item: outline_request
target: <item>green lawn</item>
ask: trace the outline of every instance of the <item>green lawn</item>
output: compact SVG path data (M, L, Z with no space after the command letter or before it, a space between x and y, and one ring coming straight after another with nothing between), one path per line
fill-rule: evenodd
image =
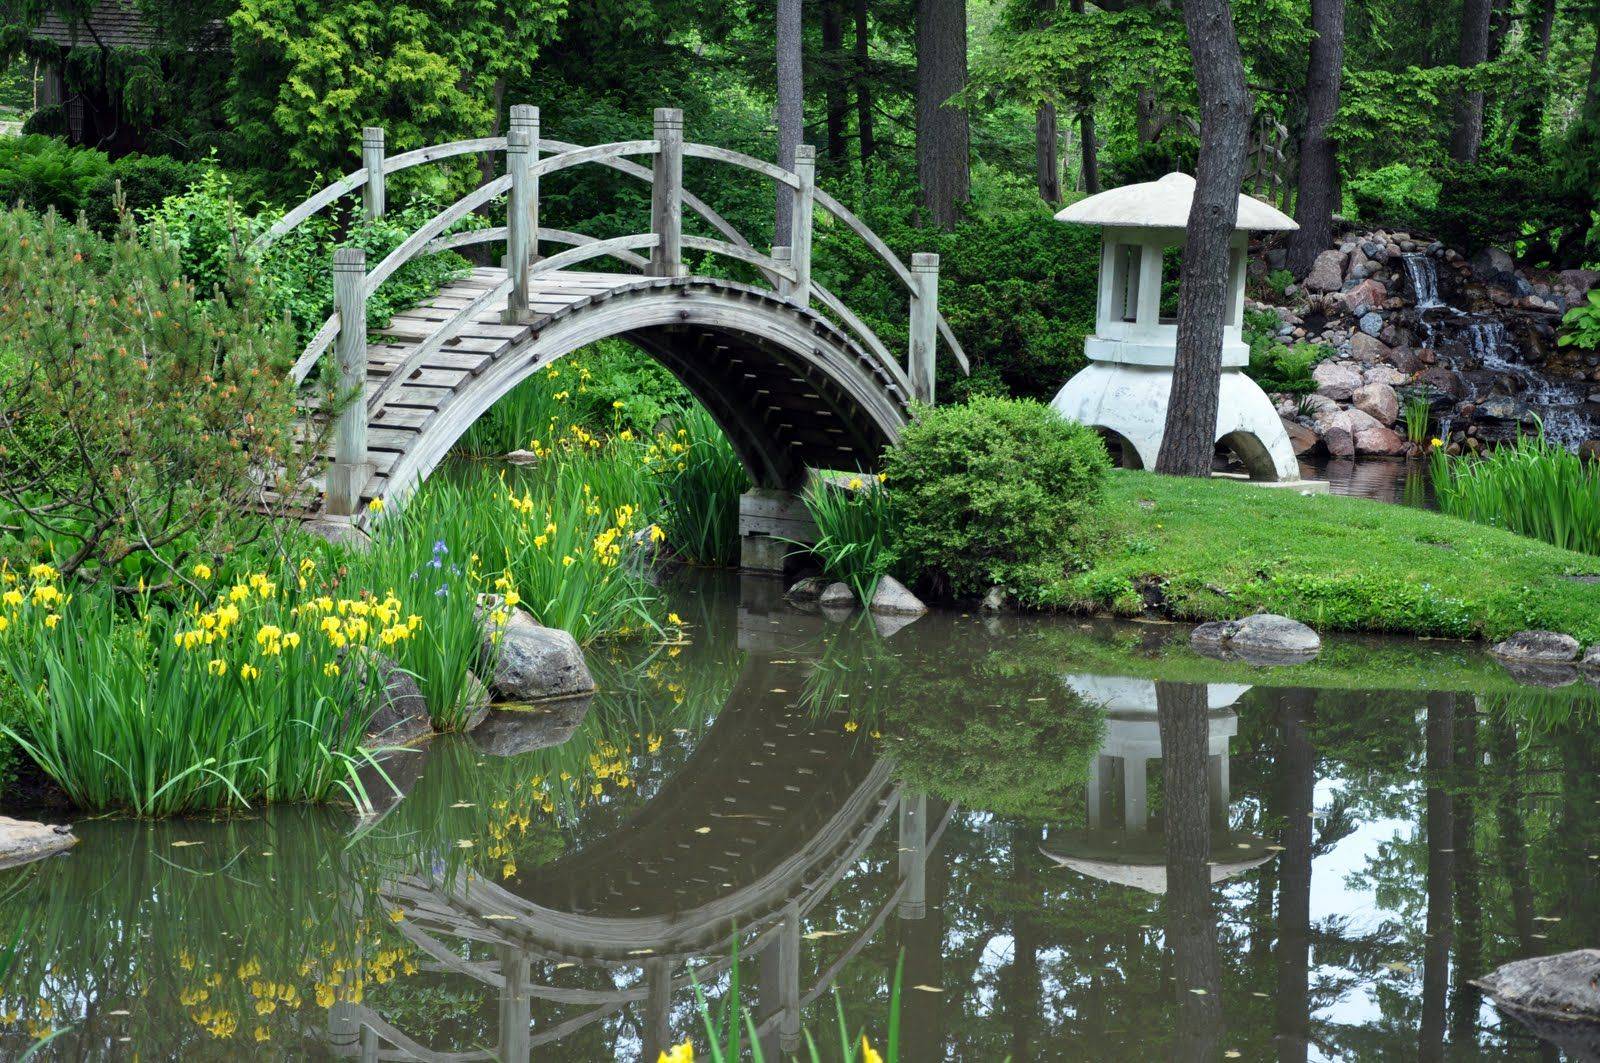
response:
M1498 638L1519 629L1550 629L1569 633L1588 644L1600 642L1600 586L1569 577L1600 574L1600 558L1569 552L1508 532L1435 513L1360 499L1312 495L1221 480L1202 481L1120 470L1111 477L1105 511L1105 544L1089 568L1045 592L1043 604L1121 614L1139 613L1148 599L1173 618L1199 620L1235 618L1262 610L1290 615L1319 629Z

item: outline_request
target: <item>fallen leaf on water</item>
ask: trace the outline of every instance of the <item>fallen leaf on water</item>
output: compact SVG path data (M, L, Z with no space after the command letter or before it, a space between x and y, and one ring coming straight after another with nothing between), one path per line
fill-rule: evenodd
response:
M651 954L655 951L650 948L644 948L629 951L628 955L647 955Z
M512 914L498 913L492 913L483 915L484 920L501 921L505 921L514 920L518 917Z
M171 843L172 847L185 847L205 844L203 842L187 840L179 840Z
M771 688L770 693L779 694L784 694L788 692L785 688Z
M1384 969L1392 972L1406 974L1414 973L1414 968L1406 963L1396 961L1387 963L1383 965Z
M802 935L807 940L815 940L835 936L842 936L845 932L836 930L815 930Z
M1251 993L1251 996L1264 999L1267 999L1269 995L1264 992L1255 991Z
M697 828L695 832L698 834L708 834L711 832L711 828L707 826L708 827L703 827Z
M916 990L933 993L941 993L945 991L940 987L924 984L918 984L911 987Z
M475 807L474 802L459 801L452 804L450 807L455 808L468 808Z
M554 970L561 970L577 966L577 964L573 962L563 962L555 965Z
M1025 700L1029 702L1043 702L1047 700L1045 697L1031 697Z
M1269 845L1265 847L1268 851L1281 852L1286 851L1285 847L1280 845Z
M275 855L274 851L268 850L264 850L259 854L264 857L270 857Z
M1533 921L1540 922L1557 923L1561 921L1561 917L1551 916L1534 916Z
M1241 1052L1235 1049L1229 1049L1223 1054L1225 1058L1240 1058L1242 1054Z
M120 1009L112 1010L106 1013L110 1016L119 1016L117 1017L127 1016L131 1014L130 1010Z
M1206 989L1199 987L1192 987L1187 991L1195 995L1202 996L1208 995L1208 991Z

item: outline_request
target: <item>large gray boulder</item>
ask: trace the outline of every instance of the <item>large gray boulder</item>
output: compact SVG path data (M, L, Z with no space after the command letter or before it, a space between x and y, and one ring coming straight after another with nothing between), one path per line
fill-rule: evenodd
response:
M79 842L67 825L52 825L0 816L0 868L6 868L30 862L66 850Z
M1388 383L1369 382L1356 389L1353 394L1352 401L1355 407L1375 419L1384 426L1394 426L1399 416L1398 397L1394 389Z
M884 615L918 617L928 612L926 605L901 583L892 576L885 575L880 578L868 607L872 613Z
M1320 637L1308 626L1278 614L1255 614L1236 621L1221 621L1202 624L1191 632L1191 644L1201 650L1221 651L1253 663L1274 664L1302 663L1316 656L1321 647Z
M487 686L499 697L517 702L591 693L595 685L580 648L570 632L540 626L528 613L516 608L505 609L501 599L488 595L480 597L480 615L484 631L483 658L492 664ZM496 611L508 613L508 618L496 628L493 616Z
M1506 963L1484 977L1473 981L1497 1006L1561 1048L1574 1060L1600 1060L1600 949L1583 949L1542 957L1529 958Z
M465 673L461 689L457 694L454 712L462 720L461 731L472 731L484 722L490 711L492 700L492 696L488 688L476 673L470 670Z
M1490 652L1503 660L1544 664L1563 664L1575 661L1583 649L1576 639L1561 633L1549 631L1521 631L1492 646Z
M507 707L493 710L472 733L472 741L477 748L490 756L507 757L562 744L571 738L586 716L592 700L588 695L527 707Z
M1344 253L1335 249L1330 249L1319 254L1303 282L1305 288L1314 292L1336 292L1342 287L1346 257Z
M1317 393L1339 402L1348 401L1355 390L1363 385L1364 381L1360 370L1353 366L1337 362L1323 362L1313 367L1311 376L1317 385Z

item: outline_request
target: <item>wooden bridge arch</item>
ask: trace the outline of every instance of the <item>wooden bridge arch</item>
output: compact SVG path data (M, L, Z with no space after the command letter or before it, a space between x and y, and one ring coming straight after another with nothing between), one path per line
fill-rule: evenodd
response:
M308 218L360 189L367 216L383 214L389 174L469 154L504 153L505 172L446 207L370 268L359 248L340 248L333 257L335 309L298 357L292 375L302 385L328 357L342 398L333 425L331 451L307 513L362 521L371 501L400 499L427 476L465 430L516 384L582 346L607 338L624 338L664 364L704 403L728 435L758 487L789 491L803 483L807 468L870 468L899 431L914 400L933 401L935 353L942 339L965 372L966 357L938 309L938 256L917 254L908 266L853 213L814 184L815 149L802 144L792 170L731 150L684 141L681 111L658 109L652 139L583 146L541 138L537 107L512 106L508 136L465 140L386 157L383 130L364 130L361 167L294 208L254 242L260 254ZM819 207L863 241L907 289L910 340L903 364L859 316L811 275L813 219ZM539 214L540 177L585 164L606 166L651 183L652 231L607 239L543 226ZM683 188L685 157L713 160L768 177L794 204L791 245L759 251L712 208ZM504 267L478 268L368 338L365 303L396 270L416 257L478 244L505 244ZM753 266L766 286L690 274L682 256L688 248ZM459 230L460 223L504 201L504 226ZM604 257L640 269L640 274L588 272L575 268ZM686 207L719 235L707 238L682 231ZM307 398L306 419L321 424L320 402ZM569 248L544 257L549 244Z

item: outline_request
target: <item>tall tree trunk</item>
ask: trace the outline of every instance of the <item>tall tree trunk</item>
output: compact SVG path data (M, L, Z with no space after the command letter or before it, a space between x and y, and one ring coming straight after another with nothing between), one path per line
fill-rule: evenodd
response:
M855 30L854 44L855 56L854 82L856 99L857 121L858 153L863 166L864 177L875 150L872 101L869 86L870 48L870 36L867 0L855 0L854 16Z
M1450 146L1451 159L1462 162L1476 161L1482 137L1484 94L1480 89L1457 93L1455 108L1455 119ZM1458 50L1458 66L1471 69L1487 59L1492 0L1464 0Z
M826 153L833 162L843 162L847 151L848 84L845 76L846 64L844 53L843 20L843 0L822 0L821 19L824 75L826 83Z
M1184 0L1183 11L1197 84L1201 116L1201 140L1193 204L1189 215L1180 279L1180 293L1176 333L1176 360L1162 446L1157 461L1157 471L1174 475L1210 476L1219 398L1222 333L1229 303L1230 246L1236 221L1249 131L1250 105L1238 42L1228 0Z
M1480 716L1472 696L1461 696L1455 736L1455 766L1451 784L1455 794L1453 798L1451 844L1454 851L1454 897L1456 936L1452 967L1454 985L1451 991L1451 1037L1455 1043L1468 1044L1473 1039L1481 1001L1480 992L1468 981L1483 975L1482 883L1477 852L1477 793L1483 782L1478 734Z
M1080 98L1078 115L1080 132L1081 168L1084 191L1090 195L1100 192L1095 124L1093 87L1091 78L1086 74L1080 78L1079 91ZM1071 9L1075 16L1082 17L1085 13L1085 0L1071 0Z
M1036 115L1036 173L1039 196L1045 201L1053 204L1061 201L1058 125L1055 105L1047 102L1038 107Z
M1314 836L1313 826L1316 756L1311 736L1311 720L1316 698L1315 691L1295 691L1282 693L1280 703L1283 752L1279 765L1280 811L1284 825L1281 840L1284 849L1277 863L1280 879L1277 925L1279 933L1276 958L1275 1035L1278 1063L1304 1063L1308 1059L1311 1030L1310 979L1311 891Z
M1212 817L1208 789L1208 691L1204 684L1157 682L1156 689L1162 758L1164 827L1166 850L1167 892L1165 900L1167 936L1172 952L1178 1036L1170 1057L1179 1060L1212 1060L1218 1058L1222 1031L1220 964L1210 871Z
M776 59L778 139L777 162L780 167L792 168L796 149L803 138L802 0L776 0ZM775 244L786 245L790 243L793 203L787 189L780 185L776 199Z
M1336 206L1337 166L1336 147L1329 133L1336 117L1341 86L1344 33L1344 0L1312 0L1311 13L1314 36L1310 45L1306 89L1307 122L1300 148L1298 183L1299 191L1295 219L1300 228L1289 236L1286 265L1298 280L1309 272L1317 256L1332 242L1332 216Z
M967 77L967 39L966 0L916 0L916 140L919 182L929 222L942 229L953 229L970 194L969 150L970 137L967 113L949 100L965 88Z

